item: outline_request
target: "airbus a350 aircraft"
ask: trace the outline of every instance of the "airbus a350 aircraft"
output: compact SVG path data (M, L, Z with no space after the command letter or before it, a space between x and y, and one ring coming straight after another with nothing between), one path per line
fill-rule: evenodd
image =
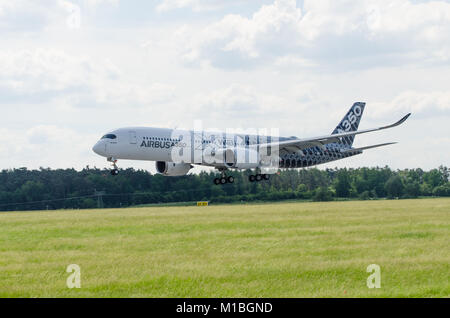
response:
M330 135L302 139L295 137L280 137L249 134L214 133L202 131L195 131L145 127L121 128L108 133L101 138L93 148L94 152L104 157L113 164L112 175L118 175L117 159L155 161L157 172L166 176L179 176L186 175L195 164L213 167L221 171L221 177L213 180L216 185L234 182L233 176L226 176L226 171L232 169L251 169L257 171L248 177L251 182L266 180L280 168L301 168L313 166L361 154L364 150L393 144L392 142L357 148L352 147L356 135L391 128L402 124L412 114L410 113L394 124L376 128L357 131L366 104L359 102L353 105L342 120Z

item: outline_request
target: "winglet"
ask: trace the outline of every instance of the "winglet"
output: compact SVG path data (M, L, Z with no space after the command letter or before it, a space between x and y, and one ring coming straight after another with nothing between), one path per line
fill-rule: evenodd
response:
M406 115L401 119L397 122L391 125L385 127L388 128L389 128L397 126L402 124L403 123L410 117L411 113L409 113Z

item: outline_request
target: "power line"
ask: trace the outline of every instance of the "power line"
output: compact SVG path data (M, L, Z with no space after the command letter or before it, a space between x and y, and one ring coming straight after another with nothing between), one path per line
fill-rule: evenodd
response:
M24 202L12 203L0 204L0 207L8 206L13 205L23 205L32 204L45 203L58 202L62 201L79 199L86 198L90 198L96 196L94 195L89 195L85 196L82 196L66 198L54 199L45 200L37 201Z
M203 187L205 188L189 189L185 189L166 191L153 191L145 192L123 193L107 194L106 191L96 191L94 188L94 194L90 195L72 197L66 198L52 199L36 201L10 203L0 204L0 207L16 206L25 205L29 205L47 203L66 201L81 199L90 198L97 198L97 205L102 208L103 206L103 197L131 196L136 196L151 195L153 194L160 195L178 193L182 192L185 193L189 193L203 191L213 189L210 187ZM232 184L227 184L222 186L222 188L225 188L233 186Z

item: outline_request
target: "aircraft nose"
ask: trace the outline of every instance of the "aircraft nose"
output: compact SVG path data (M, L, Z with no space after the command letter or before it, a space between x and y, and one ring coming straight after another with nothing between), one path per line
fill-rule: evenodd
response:
M93 151L94 152L99 155L100 155L104 154L102 152L102 147L100 142L97 142L92 149Z

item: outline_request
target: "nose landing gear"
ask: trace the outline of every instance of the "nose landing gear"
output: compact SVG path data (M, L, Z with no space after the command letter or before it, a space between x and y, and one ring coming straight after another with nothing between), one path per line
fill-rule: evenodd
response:
M113 176L117 176L119 174L119 170L117 165L117 161L116 159L111 157L112 158L108 158L107 161L112 163L113 169L110 170L111 175Z

